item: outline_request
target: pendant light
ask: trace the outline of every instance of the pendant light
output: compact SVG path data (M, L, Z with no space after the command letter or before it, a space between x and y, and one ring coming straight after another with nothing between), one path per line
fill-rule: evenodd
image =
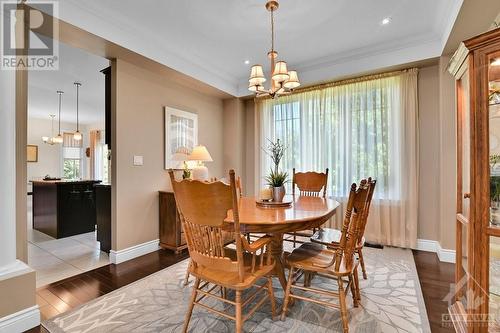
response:
M74 134L74 140L78 141L82 140L82 135L79 131L79 88L81 85L81 83L79 82L74 82L74 84L76 87L76 114L77 118L76 127L76 131Z
M55 116L57 115L53 114L50 114L49 116L51 119L51 130L50 137L46 136L42 136L42 141L47 144L53 145L55 144L54 139L54 134L53 136L54 130L54 124L53 124Z
M58 112L59 116L58 117L58 134L57 136L53 138L53 142L56 143L63 143L63 137L61 133L61 111L62 97L63 91L57 91L58 96L59 94Z

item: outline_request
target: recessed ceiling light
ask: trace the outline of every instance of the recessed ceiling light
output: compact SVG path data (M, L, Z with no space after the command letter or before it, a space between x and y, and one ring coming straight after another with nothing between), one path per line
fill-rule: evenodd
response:
M387 18L384 18L381 22L382 25L386 25L390 23L391 22L391 18L389 17L385 17Z
M245 60L244 62L247 66L250 62L249 60Z
M498 58L494 59L491 63L491 66L500 66L500 58Z

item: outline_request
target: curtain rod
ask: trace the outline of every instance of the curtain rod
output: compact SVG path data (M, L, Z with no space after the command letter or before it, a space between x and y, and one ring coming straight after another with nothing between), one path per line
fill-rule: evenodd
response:
M345 85L349 84L369 81L379 79L395 76L405 73L414 72L418 72L418 68L410 68L406 69L376 74L367 75L359 77L329 82L301 88L294 89L291 94L284 96L289 96L295 94L315 90L319 90L337 86ZM255 97L255 101L262 100L271 98L270 96L264 96L260 97Z

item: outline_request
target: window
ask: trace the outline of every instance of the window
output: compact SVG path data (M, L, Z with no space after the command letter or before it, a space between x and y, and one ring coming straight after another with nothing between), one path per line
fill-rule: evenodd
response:
M77 141L73 139L73 133L63 133L63 146L62 150L63 162L63 178L68 179L80 179L82 172L82 155L82 141L84 140Z
M264 138L273 140L280 139L287 148L281 164L282 169L290 173L294 167L299 171L323 171L328 167L330 171L328 191L332 196L345 197L351 184L369 176L378 179L375 197L387 199L396 199L400 197L399 183L395 180L399 178L399 161L397 153L400 149L400 142L394 138L399 137L399 127L396 123L399 119L399 81L395 76L381 79L328 88L264 101L263 118ZM270 166L266 160L261 171L265 176Z
M270 140L275 141L279 139L287 147L280 166L282 170L291 174L294 167L298 171L323 171L329 167L328 196L333 196L344 208L350 185L370 176L377 180L376 188L365 235L366 239L376 243L407 247L415 246L417 238L418 192L418 136L417 69L356 80L345 83L292 94L275 99L257 100L260 133L257 135L261 147L265 148ZM260 167L257 171L261 187L266 186L264 178L269 172L271 165L269 158L263 150L260 156ZM339 228L342 224L342 214L336 214L334 220L329 221L329 226Z

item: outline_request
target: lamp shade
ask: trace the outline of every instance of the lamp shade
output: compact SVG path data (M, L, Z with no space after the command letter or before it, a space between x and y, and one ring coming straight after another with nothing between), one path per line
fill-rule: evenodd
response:
M190 151L188 148L184 147L178 147L175 152L172 156L172 160L181 162L188 161L189 159Z
M53 138L53 142L58 143L63 143L64 139L63 141L63 136L60 134L57 135L57 136Z
M287 80L288 78L289 80L289 73L288 75L287 65L285 61L278 61L275 65L274 71L272 77L273 80L278 82L282 82Z
M212 158L205 146L200 145L193 148L193 150L190 156L189 155L189 160L196 161L206 162L210 162L214 160Z
M500 58L498 58L494 59L491 63L491 66L500 66Z
M261 65L255 65L251 67L251 72L249 80L250 85L259 85L266 81L266 79L263 73L263 69Z
M260 92L264 91L264 89L263 85L255 84L254 85L250 84L248 88L250 91L255 92Z
M297 72L293 70L291 70L287 73L289 74L289 79L284 83L284 87L289 89L293 89L301 85L300 84L298 77Z
M82 140L82 135L80 131L79 133L78 129L74 134L73 139L74 137L74 140L78 141Z

